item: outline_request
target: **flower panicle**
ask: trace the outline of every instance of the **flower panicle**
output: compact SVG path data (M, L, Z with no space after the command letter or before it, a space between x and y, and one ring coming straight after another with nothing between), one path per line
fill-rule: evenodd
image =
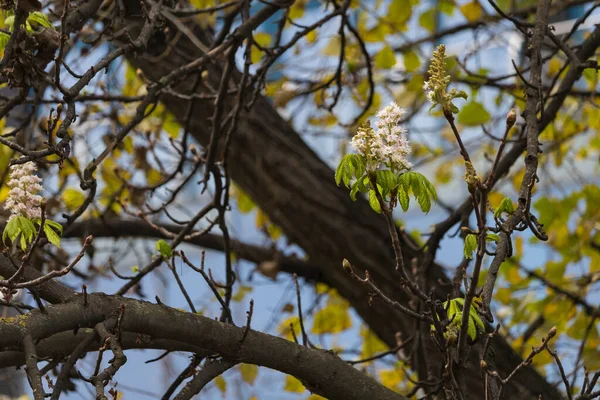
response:
M10 179L7 183L10 189L4 208L11 212L11 218L18 216L22 216L31 219L36 219L41 218L41 208L44 198L38 193L42 191L41 180L36 174L37 168L34 162L26 162L28 163L14 165L10 167Z
M399 125L399 122L406 112L395 103L391 103L390 105L380 110L377 114L376 130L372 127L370 121L360 126L351 141L351 146L367 160L367 169L370 171L375 171L382 165L387 165L390 169L398 171L411 169L412 165L407 159L407 157L411 152L411 148L406 136L407 130Z
M430 111L435 108L438 104L441 105L444 112L449 112L454 114L459 112L458 108L451 102L456 98L463 98L466 100L468 96L464 91L459 91L454 88L448 91L451 79L450 75L447 75L445 57L446 59L445 46L442 44L434 51L431 59L431 63L428 70L429 78L423 85L423 89L428 99L432 104Z

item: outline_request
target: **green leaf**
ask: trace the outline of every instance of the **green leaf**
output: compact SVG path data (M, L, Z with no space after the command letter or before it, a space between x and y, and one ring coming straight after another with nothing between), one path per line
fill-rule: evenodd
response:
M463 106L458 115L458 122L463 125L468 126L478 126L484 124L490 120L491 116L482 104L474 101L472 101Z
M10 37L11 36L3 32L0 32L0 50L3 50L6 46Z
M6 245L6 239L9 239L11 243L15 243L16 239L20 236L19 244L22 250L25 251L29 242L30 244L37 232L33 221L23 216L13 216L6 225L3 234L3 241Z
M465 239L464 250L464 254L465 258L470 259L472 259L473 252L476 250L478 246L477 241L477 236L473 234L468 234Z
M433 185L429 182L425 176L419 173L415 172L408 172L409 175L411 188L423 212L428 213L431 207L431 200L437 200L437 194Z
M30 28L31 29L30 33L40 30L39 28L47 28L54 29L54 28L46 15L38 11L30 13L27 19L28 27L28 32Z
M409 206L410 199L409 198L407 189L403 186L399 186L397 193L397 197L403 211L405 212L408 210Z
M60 237L55 231L52 227L52 226L49 222L54 222L52 221L45 221L43 228L45 235L49 242L55 246L60 249ZM59 225L61 228L62 230L62 226Z
M172 255L172 249L171 247L165 240L161 239L156 242L156 249L162 256L166 258L170 258Z
M503 212L510 214L514 213L515 209L513 204L510 198L506 197L501 201L501 202L494 214L497 218L501 216Z
M485 332L485 325L481 319L478 313L476 308L472 305L471 304L470 314L470 318L474 323L477 329L481 331L481 332ZM471 339L475 340L475 337L471 337Z
M375 55L374 59L374 63L377 68L385 69L389 69L396 65L396 57L394 52L392 48L387 44L386 44L381 51Z
M360 177L364 174L366 167L366 163L364 157L358 154L346 154L340 161L335 173L335 180L338 187L342 181L346 187L350 188L350 181L356 177Z
M498 234L491 233L487 233L486 237L486 241L491 242L489 241L497 242L501 239L500 238Z
M446 310L448 320L453 322L450 324L455 326L459 329L461 328L464 309L464 298L459 297L443 303L443 305ZM469 312L469 318L468 322L467 333L471 340L475 340L479 331L484 332L485 330L485 326L478 314L476 309L472 303ZM432 325L430 330L435 331L435 327Z
M376 180L377 184L381 187L381 194L384 200L386 196L398 186L397 180L397 176L393 172L389 170L380 170L376 172Z
M369 190L369 203L372 209L379 214L380 212L381 214L381 206L377 197L376 193L374 189ZM381 193L381 188L380 191Z
M63 230L63 228L62 224L59 223L51 220L46 220L45 223L47 224L56 230L57 230L59 234L62 234Z

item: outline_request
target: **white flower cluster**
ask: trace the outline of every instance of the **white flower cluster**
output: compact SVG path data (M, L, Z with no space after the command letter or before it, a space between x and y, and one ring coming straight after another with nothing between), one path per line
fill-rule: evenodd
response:
M431 103L436 104L437 104L435 97L435 93L434 88L430 81L429 80L424 82L423 89L427 98Z
M35 173L37 168L34 162L28 162L23 164L19 164L11 166L10 179L8 183L10 190L4 207L11 212L11 218L14 216L23 216L32 219L41 218L41 211L40 207L44 199L38 193L43 189L40 184L41 180Z
M355 150L366 158L367 162L367 168L372 171L376 170L382 163L394 170L410 169L412 165L406 158L411 152L411 148L406 137L407 130L398 125L399 121L405 113L405 110L401 108L395 103L391 104L378 112L377 116L379 119L376 124L378 130L374 130L369 123L359 128L356 135L351 139L351 145Z

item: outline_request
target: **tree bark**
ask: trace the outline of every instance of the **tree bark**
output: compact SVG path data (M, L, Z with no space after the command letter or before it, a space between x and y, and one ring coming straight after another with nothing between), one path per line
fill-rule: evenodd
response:
M372 211L365 200L352 202L346 189L339 188L335 185L333 172L311 149L265 98L259 97L250 111L242 113L228 148L228 172L232 178L284 232L289 239L303 248L310 257L311 264L319 265L324 278L346 298L372 330L391 347L396 346L396 333L400 332L403 340L415 337L414 343L422 353L413 351L413 365L418 371L421 380L441 376L441 355L430 339L429 326L421 326L411 318L379 301L369 302L370 295L365 286L355 281L343 271L341 264L344 257L363 271L368 270L375 282L387 296L405 305L414 306L406 288L401 285L399 275L394 269L394 259L390 238L383 218ZM156 81L171 71L200 57L203 53L182 34L177 40L153 47L144 55L129 58L130 63L141 69L148 79ZM530 366L521 369L508 384L505 390L506 398L517 399L533 399L541 395L544 400L563 399L559 391ZM190 132L200 145L207 146L211 135L211 118L215 105L209 100L196 100L190 123ZM434 289L438 298L444 300L451 286L441 266L436 264L426 271L418 271L425 292ZM502 377L506 377L522 360L502 338L495 338L492 345L496 354L495 366ZM484 399L484 382L477 352L472 350L466 373L469 377L467 399ZM174 95L166 95L160 99L180 121L184 123L188 101ZM216 61L208 66L208 79L211 87L218 87L223 65ZM405 237L402 247L408 266L415 257L419 261L421 255ZM195 24L188 25L204 43L211 43L208 33ZM191 79L176 87L182 93L190 93ZM208 87L200 84L195 93L208 93ZM234 99L230 96L225 114L231 109Z

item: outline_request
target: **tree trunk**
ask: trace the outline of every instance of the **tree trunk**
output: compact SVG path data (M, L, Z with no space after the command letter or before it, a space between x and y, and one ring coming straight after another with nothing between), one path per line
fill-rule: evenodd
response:
M237 129L231 138L228 151L228 172L232 178L284 232L289 239L303 248L310 257L311 262L321 266L323 275L352 305L370 328L391 347L396 345L396 333L400 332L403 340L414 338L413 343L422 353L418 358L413 351L413 367L417 369L421 380L441 376L441 355L430 339L429 326L421 326L413 319L376 299L371 304L368 289L354 280L342 270L342 259L346 258L363 271L367 269L380 289L389 297L405 305L412 301L394 268L394 258L390 238L383 218L372 211L366 201L352 202L346 189L335 186L333 171L317 156L265 98L259 97L249 112L242 113ZM133 56L128 60L142 71L147 78L156 81L173 70L200 57L202 53L182 34L175 42L154 46L143 56ZM514 376L505 389L505 399L537 399L540 394L544 400L563 399L556 388L547 382L532 367L524 367ZM196 100L190 123L192 136L203 146L207 146L210 140L213 105L212 100ZM492 345L496 354L495 365L502 377L506 377L522 360L502 338L496 338ZM444 300L451 286L440 265L434 265L427 271L418 271L426 293L433 288L440 300ZM484 399L482 370L479 365L479 355L473 348L465 374L469 399ZM170 95L160 99L183 124L189 101ZM217 61L208 66L208 79L213 87L219 87L222 65ZM403 251L409 266L412 258L422 258L405 239L403 243ZM195 76L176 87L181 93L190 94ZM189 25L203 42L208 43L208 34L196 25ZM230 95L224 116L230 110L235 99ZM207 86L200 84L196 93L208 93Z

